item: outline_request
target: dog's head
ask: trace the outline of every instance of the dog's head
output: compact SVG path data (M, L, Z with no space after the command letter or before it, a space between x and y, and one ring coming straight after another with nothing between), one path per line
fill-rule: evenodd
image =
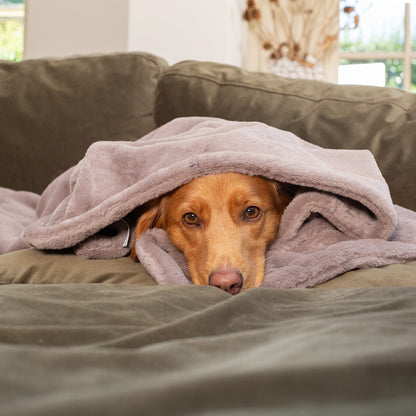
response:
M225 173L200 177L166 195L151 202L144 213L139 218L136 229L136 238L148 228L156 227L165 229L171 241L185 256L192 282L196 284L217 286L233 294L260 285L264 276L265 252L276 236L281 216L291 197L283 185L264 178L233 173ZM131 257L136 257L133 249Z

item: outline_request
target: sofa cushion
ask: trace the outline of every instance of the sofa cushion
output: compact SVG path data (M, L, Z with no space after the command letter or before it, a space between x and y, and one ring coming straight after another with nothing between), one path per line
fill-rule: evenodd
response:
M75 255L71 252L47 252L34 249L28 249L0 255L0 284L46 284L69 283L106 283L139 285L143 286L156 285L155 280L149 275L141 264L135 262L128 257L106 260L87 260ZM396 264L380 268L374 268L351 271L315 287L318 289L327 289L373 287L416 286L416 262L410 262L403 264Z
M0 284L45 284L68 283L112 283L142 285L157 285L141 264L135 262L129 257L107 260L87 260L70 252L46 252L33 249L28 249L0 255Z
M223 64L186 61L170 67L161 77L157 86L155 101L155 119L158 125L164 124L174 118L185 116L208 116L243 121L260 121L278 128L291 131L300 137L313 143L328 148L357 149L365 148L372 151L390 187L394 203L416 210L416 94L406 93L397 89L359 86L344 86L308 80L297 80L282 78L272 74L248 72L240 68Z
M44 59L30 60L17 63L0 62L0 186L40 193L57 176L80 160L91 143L98 140L137 139L152 130L155 126L152 112L154 91L160 74L167 68L167 64L163 59L144 53L116 54L76 57L61 59Z

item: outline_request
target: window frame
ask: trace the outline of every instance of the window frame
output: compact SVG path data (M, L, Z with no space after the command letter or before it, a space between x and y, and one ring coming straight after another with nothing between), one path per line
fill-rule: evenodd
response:
M416 3L411 4L409 3L405 3L404 28L404 42L403 51L399 52L385 52L381 51L377 52L347 52L340 50L339 53L339 67L341 64L342 59L359 60L365 61L370 60L379 60L398 59L403 60L403 81L402 90L410 92L411 86L412 59L416 59L416 50L412 50L412 46L410 22L410 10L411 6L416 8Z
M25 5L26 4L22 3L21 4L17 4L1 5L0 3L0 19L13 19L20 20L18 19L24 20L25 12Z

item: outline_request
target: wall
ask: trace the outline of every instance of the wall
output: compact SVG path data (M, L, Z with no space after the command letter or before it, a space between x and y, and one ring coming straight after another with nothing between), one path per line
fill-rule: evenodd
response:
M128 24L128 2L124 0L73 0L69 1L57 0L26 0L25 46L24 51L25 58L35 58L49 56L64 56L76 54L101 53L126 50L127 40L126 28Z
M188 59L215 61L241 65L242 61L241 43L242 21L241 16L242 10L239 0L154 0L150 1L142 0L130 0L129 50L149 50L164 57L170 63Z
M241 19L242 7L241 0L75 0L68 1L56 0L26 0L26 27L25 58L35 58L49 56L66 56L78 54L103 53L122 51L147 51L163 57L171 64L185 59L206 60L242 65L242 38L243 24Z

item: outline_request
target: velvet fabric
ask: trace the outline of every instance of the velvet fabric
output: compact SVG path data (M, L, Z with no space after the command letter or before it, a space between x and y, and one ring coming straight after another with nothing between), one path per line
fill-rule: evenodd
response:
M383 288L319 291L301 289L287 290L256 288L234 297L212 286L164 286L142 287L127 285L95 284L57 284L53 285L10 285L0 287L0 413L7 416L105 415L196 415L243 416L300 415L322 416L343 415L380 415L413 416L416 405L416 324L416 288Z

